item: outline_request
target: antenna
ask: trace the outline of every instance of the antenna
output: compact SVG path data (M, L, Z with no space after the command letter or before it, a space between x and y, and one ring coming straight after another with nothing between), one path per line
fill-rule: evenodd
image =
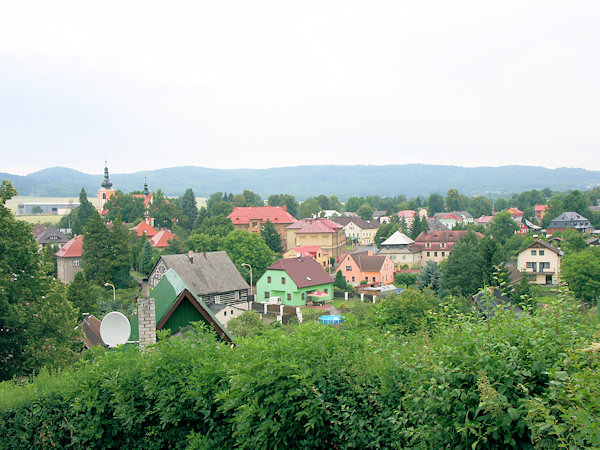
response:
M104 343L110 347L115 347L119 345L124 344L128 341L131 333L131 327L129 321L125 315L119 312L114 311L107 314L103 319L100 326L100 334Z

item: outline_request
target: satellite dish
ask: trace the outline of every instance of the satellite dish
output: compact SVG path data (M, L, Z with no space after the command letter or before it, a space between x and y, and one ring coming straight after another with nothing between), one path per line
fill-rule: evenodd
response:
M115 347L119 345L124 344L128 341L131 333L131 327L129 321L125 315L119 312L114 311L107 314L103 319L100 326L100 334L103 341L110 347Z

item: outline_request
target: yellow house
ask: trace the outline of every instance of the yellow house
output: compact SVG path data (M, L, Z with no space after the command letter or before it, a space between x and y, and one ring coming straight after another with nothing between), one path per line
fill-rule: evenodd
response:
M375 237L380 224L376 221L366 221L359 217L347 217L343 216L330 219L336 223L343 226L345 235L348 242L354 243L360 245L373 245Z
M319 246L305 246L303 247L296 247L289 250L285 252L282 256L287 259L292 258L297 258L302 256L311 258L315 260L325 269L329 271L330 265L330 261L329 254Z
M539 239L518 253L517 266L518 270L532 282L536 284L556 284L560 273L561 258L564 254L563 251L553 246L544 240Z
M342 226L327 219L302 219L291 225L286 228L287 237L286 241L287 249L291 249L295 247L314 246L319 246L337 261L345 254L345 234Z

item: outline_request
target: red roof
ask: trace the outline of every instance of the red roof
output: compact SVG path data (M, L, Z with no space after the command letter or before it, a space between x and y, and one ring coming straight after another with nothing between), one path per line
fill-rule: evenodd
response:
M397 213L399 217L410 218L414 218L416 214L416 211L412 210L402 210Z
M267 270L282 270L287 273L298 288L333 283L333 278L327 272L318 262L311 258L291 258L287 259L281 258L270 266Z
M130 228L136 232L137 236L142 236L144 235L148 237L152 237L156 235L158 232L157 230L148 224L144 221L143 221L136 225L137 226Z
M260 220L265 223L268 220L275 224L293 224L297 219L287 212L285 206L265 206L263 207L234 207L232 212L228 216L234 225L247 224L252 220Z
M413 252L420 251L451 251L456 241L457 241L470 231L467 230L446 230L442 231L438 231L422 232L415 240L414 244L409 245L409 247ZM484 237L483 233L474 232L478 240Z
M158 248L164 248L170 245L168 241L173 239L176 236L167 230L160 230L154 237L150 238L150 242L151 246Z
M535 212L541 212L546 210L550 207L547 205L535 205Z
M301 246L299 247L294 247L292 250L302 255L309 256L314 258L316 257L318 252L320 251L323 255L327 255L328 253L319 246Z
M453 220L459 221L462 219L457 216L452 214L447 214L443 216L443 219L455 219Z
M477 219L476 220L475 222L478 224L488 224L493 221L494 217L494 216L483 215Z
M147 209L151 203L152 199L152 194L144 195L146 194L133 194L132 197L135 198L141 198L144 200L144 204Z
M286 228L293 229L298 229L297 234L305 233L332 233L336 232L340 229L343 229L343 226L330 220L326 219L303 219L291 225Z
M55 256L60 257L66 258L71 257L81 257L83 252L82 246L83 240L83 235L77 235L63 245L55 254Z
M511 207L506 210L510 213L511 216L523 215L523 211L522 211L515 207Z

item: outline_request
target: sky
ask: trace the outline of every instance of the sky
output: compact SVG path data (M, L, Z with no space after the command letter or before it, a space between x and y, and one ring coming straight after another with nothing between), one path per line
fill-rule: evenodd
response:
M465 1L309 1L139 2L25 1L4 5L0 20L0 173L25 174L48 167L63 166L89 173L101 173L106 158L112 174L188 165L218 168L257 168L320 164L446 164L466 166L534 165L549 167L579 167L599 171L600 117L600 2L539 0Z

